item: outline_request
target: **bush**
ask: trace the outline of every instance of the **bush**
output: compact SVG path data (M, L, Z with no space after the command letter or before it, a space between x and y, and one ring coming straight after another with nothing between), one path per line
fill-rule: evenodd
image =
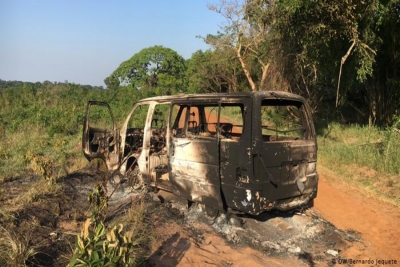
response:
M121 223L108 231L103 223L92 219L87 219L83 226L82 232L77 236L76 247L74 254L67 267L92 266L99 266L103 267L110 266L129 266L131 262L130 253L133 248L132 241L132 233L128 232L123 233L123 226Z

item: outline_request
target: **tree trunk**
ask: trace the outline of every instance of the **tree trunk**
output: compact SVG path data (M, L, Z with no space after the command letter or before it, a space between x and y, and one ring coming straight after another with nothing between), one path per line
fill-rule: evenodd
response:
M256 86L251 76L247 66L245 62L240 53L240 48L239 48L237 49L236 50L237 56L241 64L243 70L251 87L252 92L253 91L256 91Z
M266 65L261 63L260 61L260 64L262 64L262 75L259 87L262 91L263 89L264 91L265 81L267 77L268 72L270 64L271 63L267 63Z

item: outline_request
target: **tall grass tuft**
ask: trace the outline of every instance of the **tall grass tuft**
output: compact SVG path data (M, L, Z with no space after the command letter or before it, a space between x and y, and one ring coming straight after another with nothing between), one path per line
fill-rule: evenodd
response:
M15 232L10 231L0 226L0 266L20 267L21 266L29 266L35 255L39 253L36 246L32 246L28 237L21 235Z
M387 172L396 174L400 174L400 132L399 128L400 124L400 117L395 117L395 123L385 131L385 142L383 154L384 160L383 165L383 169Z

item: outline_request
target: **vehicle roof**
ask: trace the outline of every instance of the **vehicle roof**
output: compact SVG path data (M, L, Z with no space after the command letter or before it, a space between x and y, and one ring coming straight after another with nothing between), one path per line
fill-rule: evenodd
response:
M184 93L176 95L164 96L158 96L142 99L137 102L158 101L163 102L177 100L197 100L214 99L218 99L240 98L242 97L249 98L247 97L260 98L288 99L297 100L303 102L305 102L304 98L298 95L292 93L281 91L257 91L255 92L243 92L221 93L216 93L194 94L184 94Z

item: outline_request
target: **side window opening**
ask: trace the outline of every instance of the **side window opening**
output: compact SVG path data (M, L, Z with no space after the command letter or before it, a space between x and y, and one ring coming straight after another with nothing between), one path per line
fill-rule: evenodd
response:
M223 138L240 138L243 132L243 108L241 104L222 104L220 110L218 104L199 104L197 105L174 105L172 108L172 116L171 120L174 122L171 130L174 137L182 138L187 136L210 137L217 138L219 134ZM222 112L219 116L220 120L218 123L218 111Z
M243 118L243 106L240 104L234 103L236 104L222 104L220 114L220 134L227 138L238 139L242 135L244 127Z
M182 105L173 105L171 115L171 122L173 122L170 129L174 137L185 137L185 122L188 106Z
M199 126L201 125L200 120L199 107L195 106L191 106L189 110L188 119L188 124L187 128L188 134L192 135L196 135L199 134L200 130Z
M101 129L107 129L112 130L113 128L113 119L110 112L106 106L100 105L91 105L90 108L89 115L88 119L90 128Z
M214 135L217 133L218 117L218 106L208 106L204 108L205 112L205 117L206 115L205 121L206 121L203 128L203 133L204 131L205 135Z
M303 104L301 102L288 100L263 100L261 107L261 122L262 136L264 141L284 141L291 140L308 139L308 135L306 135L308 129L305 120L305 116Z

